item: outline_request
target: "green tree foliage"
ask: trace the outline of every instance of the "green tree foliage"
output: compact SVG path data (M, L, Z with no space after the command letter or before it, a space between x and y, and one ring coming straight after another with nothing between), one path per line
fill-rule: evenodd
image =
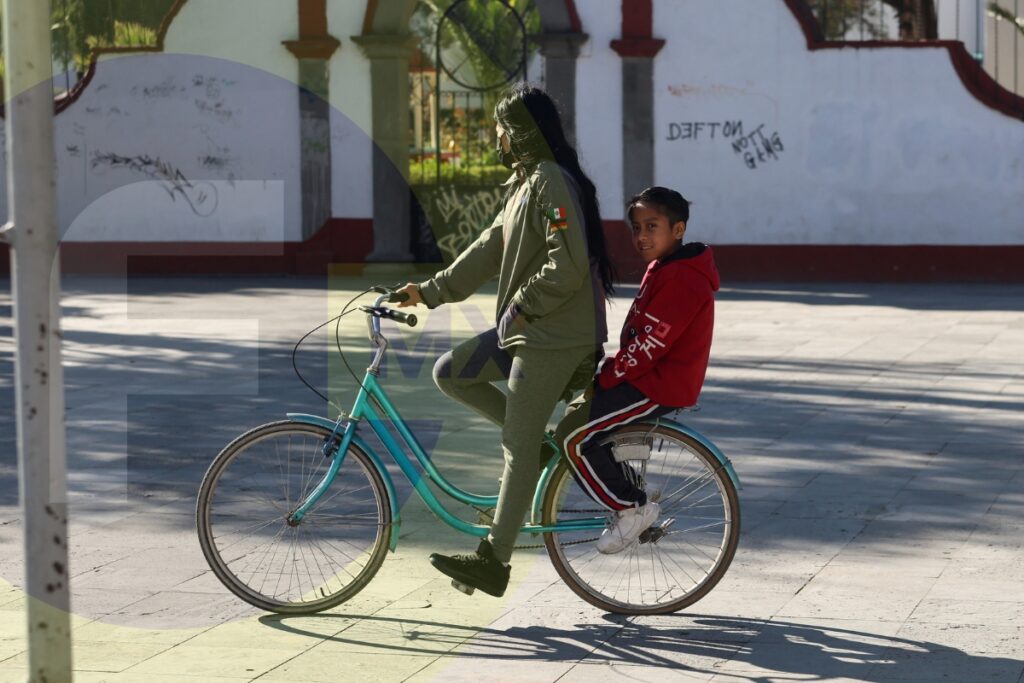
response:
M55 63L68 71L82 73L89 68L93 48L110 47L137 47L156 46L159 26L177 0L52 0L52 52ZM4 74L3 58L0 54L0 75Z
M532 0L508 0L508 5L498 0L420 0L410 22L410 30L419 40L418 65L433 74L428 79L415 72L412 77L419 80L412 89L411 118L420 120L422 130L427 134L422 141L423 149L413 149L410 177L413 183L452 182L475 184L504 180L508 169L495 165L493 109L504 85L517 78L523 78L522 65L530 61L538 48L530 38L540 32L540 18ZM430 137L433 100L441 89L435 123L440 140L441 150L433 150L434 140ZM453 73L456 81L435 64L439 47L443 66ZM436 155L440 152L444 155L440 162ZM466 92L465 85L477 92Z
M869 39L937 39L937 20L935 0L807 0L817 19L826 40ZM887 9L894 13L899 27L897 35L891 35L883 17Z
M1010 10L1001 6L996 2L989 2L987 10L990 15L1002 20L1009 21L1024 37L1024 16L1017 16Z
M464 60L472 67L461 74L465 80L476 80L471 84L485 87L504 82L518 67L522 58L528 60L533 49L527 40L527 54L523 54L520 29L509 8L522 19L527 35L537 34L540 27L538 14L532 6L532 0L508 0L508 6L497 0L469 0L465 2L454 0L420 0L417 16L421 19L413 22L414 31L418 32L422 45L431 47L431 60L435 42L440 36L443 58L450 69ZM447 18L438 37L439 23L445 12L451 10Z

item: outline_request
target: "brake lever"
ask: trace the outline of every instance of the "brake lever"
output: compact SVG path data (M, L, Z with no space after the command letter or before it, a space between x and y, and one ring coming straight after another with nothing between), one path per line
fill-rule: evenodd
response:
M388 296L387 303L401 303L406 301L410 298L407 293L395 291L396 289L378 285L371 288L374 292Z

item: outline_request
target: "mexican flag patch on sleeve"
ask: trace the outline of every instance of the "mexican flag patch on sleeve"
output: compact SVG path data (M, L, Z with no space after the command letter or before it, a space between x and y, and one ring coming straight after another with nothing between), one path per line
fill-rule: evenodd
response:
M566 228L568 224L567 215L567 210L563 207L554 207L545 211L546 216L550 222L552 231Z

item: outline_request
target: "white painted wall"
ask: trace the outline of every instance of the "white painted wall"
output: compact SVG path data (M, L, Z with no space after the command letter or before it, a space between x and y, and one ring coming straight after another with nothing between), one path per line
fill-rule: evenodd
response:
M297 2L274 0L188 0L170 25L165 41L165 51L170 54L189 54L230 60L252 68L260 69L287 81L296 82L298 78L298 62L284 46L282 41L298 39L298 19Z
M693 238L721 244L1024 244L1024 123L998 113L976 100L957 79L946 49L914 48L852 49L808 51L799 25L782 1L752 3L745 0L655 0L655 34L668 40L655 62L655 177L657 182L677 189L694 202L690 225ZM759 128L768 140L776 133L782 150L754 158L752 170L719 126L713 139L710 126L686 129L679 124L741 122L745 137Z
M82 97L57 118L56 127L60 198L58 214L65 241L278 241L299 239L298 103L294 84L271 74L237 62L201 56L156 54L124 57L103 62Z
M1024 244L1024 123L995 112L976 100L959 81L944 48L809 50L797 22L781 0L752 3L747 0L655 0L654 32L668 42L655 61L655 178L658 183L678 188L694 202L691 236L720 244ZM65 239L80 241L274 241L299 239L300 212L297 62L280 44L298 31L294 3L277 0L189 0L166 36L169 53L106 58L82 98L57 118L60 218ZM609 43L620 35L620 0L591 0L576 3L589 38L577 65L577 127L581 158L598 186L606 219L619 218L622 204L621 64ZM331 63L334 216L363 219L372 213L371 108L369 63L351 39L362 27L362 2L330 2L329 28L343 43ZM722 132L725 122L741 124L744 136L777 136L779 148L748 165ZM6 220L6 195L0 192L0 217ZM0 182L6 184L6 164L0 166Z
M296 5L275 0L189 0L169 28L163 53L139 53L106 57L99 63L94 77L79 99L56 118L55 128L59 194L58 217L63 240L164 242L297 240L300 234L299 125L296 60L280 43L297 33Z
M104 57L83 96L56 118L60 224L64 241L203 242L295 241L301 239L300 137L297 60L281 43L298 37L297 3L278 0L188 0L169 28L163 53L142 53ZM369 64L350 37L361 31L362 3L330 2L329 28L343 43L332 62L332 135L334 216L346 218L370 217L372 210ZM0 194L0 217L7 216L6 192ZM6 165L0 171L0 182L6 183Z
M587 0L576 4L584 32L589 35L589 40L583 44L577 64L577 142L582 166L597 187L604 220L622 219L624 199L623 195L622 106L621 57L610 48L611 41L621 37L621 0Z

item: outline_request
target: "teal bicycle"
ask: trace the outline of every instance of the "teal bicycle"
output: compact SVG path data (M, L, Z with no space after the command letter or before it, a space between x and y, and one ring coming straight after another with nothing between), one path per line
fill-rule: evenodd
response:
M396 551L401 520L394 481L382 458L364 438L367 429L375 434L413 489L441 521L470 536L485 537L490 526L465 521L445 508L431 484L447 497L482 514L497 504L497 495L476 495L454 485L438 470L379 382L379 369L389 344L380 327L383 318L415 326L416 317L384 306L402 299L392 290L377 286L375 304L357 308L366 314L370 341L375 351L349 413L334 420L314 415L289 413L286 420L261 425L235 438L214 460L201 483L197 504L197 529L202 550L214 574L235 596L260 609L287 614L308 614L331 608L353 597L374 577L389 551ZM627 474L661 507L661 517L631 546L617 555L599 554L594 543L608 523L611 515L587 497L573 479L565 454L553 458L542 470L524 533L541 538L558 574L579 597L605 611L631 615L659 614L677 611L704 597L724 575L734 555L740 533L739 480L727 457L710 441L678 421L663 418L621 427L604 437ZM546 439L558 450L549 432Z

